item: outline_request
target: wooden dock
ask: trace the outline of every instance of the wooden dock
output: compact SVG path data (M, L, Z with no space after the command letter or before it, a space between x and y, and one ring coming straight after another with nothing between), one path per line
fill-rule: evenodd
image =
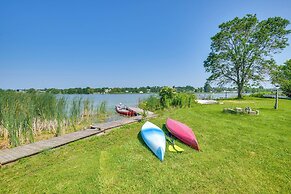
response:
M46 150L62 146L75 141L88 137L95 135L101 135L109 131L114 128L128 124L140 121L142 118L142 116L131 117L122 119L121 120L113 121L106 123L102 123L91 126L91 128L75 132L61 136L52 138L47 140L44 140L26 145L20 146L15 148L0 150L0 166L16 161L22 158L37 154L45 150ZM154 113L149 113L147 118L155 117Z

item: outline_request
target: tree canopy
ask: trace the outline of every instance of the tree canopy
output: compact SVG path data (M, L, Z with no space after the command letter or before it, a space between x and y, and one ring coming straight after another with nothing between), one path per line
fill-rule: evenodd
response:
M258 84L259 82L264 80L266 74L274 67L275 63L273 57L273 55L283 50L288 44L288 39L286 35L290 33L291 31L285 28L291 23L287 20L280 17L273 17L266 20L259 21L255 15L247 15L241 19L237 17L230 21L228 21L219 25L220 31L210 39L212 40L211 47L211 51L204 63L205 70L211 74L207 80L210 82L216 81L218 85L231 84L237 87L238 94L238 98L241 98L244 87L249 86L249 84Z
M273 71L271 75L272 79L272 82L275 84L279 84L279 85L283 92L285 94L289 97L291 97L291 58L284 63L284 65L279 66Z

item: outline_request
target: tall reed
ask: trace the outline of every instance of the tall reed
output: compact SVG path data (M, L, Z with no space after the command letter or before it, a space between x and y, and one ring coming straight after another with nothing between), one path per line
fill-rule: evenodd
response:
M13 147L34 141L36 137L45 134L43 133L50 134L57 136L61 135L72 128L76 131L80 124L85 124L92 118L96 117L97 113L106 111L106 105L103 101L99 108L94 109L94 103L86 99L76 98L71 101L68 100L64 97L56 97L55 95L47 93L27 93L0 91L0 139L8 140L9 144Z
M103 115L106 114L107 110L106 109L106 103L107 105L106 101L102 101L99 107L98 112L99 115Z
M56 136L59 136L65 133L65 128L64 123L66 123L67 116L66 111L67 103L67 99L63 97L59 99L58 100L56 104L56 115L57 123Z
M78 118L80 117L81 113L81 106L82 98L75 98L72 102L70 112L70 118L71 124L73 127L75 131L76 129L76 125L78 122Z

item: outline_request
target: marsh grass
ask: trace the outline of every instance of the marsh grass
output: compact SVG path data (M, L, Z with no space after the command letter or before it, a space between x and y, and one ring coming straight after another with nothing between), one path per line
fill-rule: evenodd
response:
M109 116L109 111L108 113L106 106L107 108L107 103L106 101L102 101L98 107L97 108L97 117L100 122L104 122L107 117Z
M72 106L71 104L69 119L70 117L70 123L73 127L75 131L77 130L76 125L77 124L79 119L81 115L81 106L82 98L75 98L72 102Z
M59 136L66 133L66 132L75 131L85 126L89 126L96 116L101 115L105 117L106 105L101 103L102 108L102 112L99 112L97 108L94 109L94 102L87 99L76 98L71 101L69 101L64 97L57 98L55 95L47 93L30 93L8 92L1 91L0 94L0 140L1 147L14 147L35 141L36 137L43 136ZM10 145L2 145L5 141Z
M64 124L63 124L66 119L67 119L66 112L67 102L65 98L63 97L59 99L58 100L56 106L57 111L56 112L57 128L56 132L56 136L59 136L63 134L64 132L65 134L64 128Z

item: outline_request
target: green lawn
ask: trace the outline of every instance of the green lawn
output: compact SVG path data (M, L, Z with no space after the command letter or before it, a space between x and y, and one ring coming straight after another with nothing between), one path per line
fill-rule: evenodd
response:
M23 159L13 164L5 166L0 169L0 193L7 193L126 193L286 193L290 192L291 172L291 100L279 100L279 110L273 110L274 99L249 99L240 101L234 100L224 101L224 105L197 105L192 108L167 110L151 121L161 127L169 116L188 125L194 130L202 151L198 152L180 142L176 143L186 151L182 153L176 153L166 152L164 161L160 162L149 150L142 141L138 134L143 123L137 123L115 129L107 135L85 139L56 149L47 151L35 156ZM261 110L259 116L225 114L221 111L225 107L245 107L248 106Z

